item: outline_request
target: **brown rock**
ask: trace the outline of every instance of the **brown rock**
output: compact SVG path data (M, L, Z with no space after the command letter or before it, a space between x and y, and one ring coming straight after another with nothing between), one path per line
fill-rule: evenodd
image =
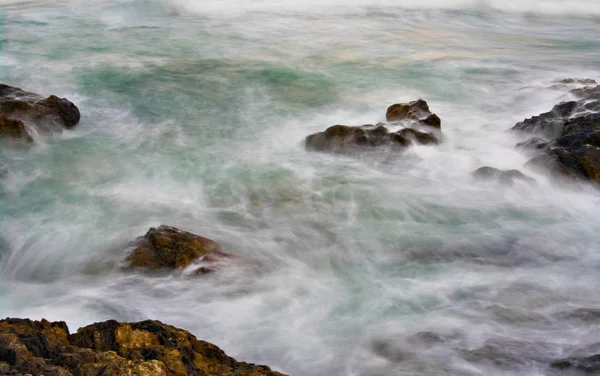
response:
M328 128L323 132L313 134L306 137L305 144L306 148L318 151L324 151L343 152L353 150L360 146L364 146L368 144L368 140L366 135L367 131L363 128L343 125L335 125Z
M27 131L23 122L19 120L7 118L0 112L0 135L3 136L13 138L22 139L28 142L32 142L33 140L29 133Z
M34 126L41 131L54 131L73 127L80 121L80 113L77 107L71 102L66 99L52 95L45 99L38 94L27 92L22 89L2 84L0 84L0 112L7 118L12 118L26 122L29 126Z
M210 239L200 236L165 225L156 228L151 228L144 236L139 238L134 242L135 248L131 254L126 258L126 268L142 268L151 270L168 269L184 269L202 256L209 256L219 258L226 258L230 256L222 252L220 246L215 242Z
M441 128L441 119L436 115L431 113L428 105L426 101L421 99L407 103L400 103L391 105L387 110L386 115L387 122L391 122L409 119L420 121L426 125L438 128Z
M188 332L156 321L146 321L135 323L120 323L113 321L98 323L79 329L76 334L70 335L64 322L35 321L18 319L6 319L0 321L0 370L1 374L20 375L73 376L120 376L124 375L155 376L211 375L218 376L286 376L280 373L271 371L269 367L240 362L226 355L221 349L207 342L200 341Z
M600 148L594 146L588 145L583 146L583 155L581 159L581 165L585 174L587 178L593 181L600 181Z

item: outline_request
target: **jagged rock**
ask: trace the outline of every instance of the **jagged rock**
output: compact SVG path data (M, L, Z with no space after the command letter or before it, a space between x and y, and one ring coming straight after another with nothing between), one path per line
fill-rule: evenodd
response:
M540 152L527 163L531 166L541 166L550 171L554 176L596 181L600 181L600 85L594 88L587 87L577 92L585 98L577 101L564 102L556 106L549 112L528 119L515 125L512 129L518 131L529 134L538 134L550 141L536 138L517 144L518 147L536 150Z
M388 122L391 122L409 119L420 121L429 126L437 128L441 128L441 119L436 115L431 113L427 102L422 99L420 99L407 103L400 103L392 105L386 110L386 118Z
M501 170L487 166L485 166L473 171L472 176L478 180L496 181L497 182L508 185L513 185L515 180L522 180L532 184L535 180L525 175L519 171L514 169L512 170Z
M28 142L32 142L33 140L25 127L24 123L20 120L7 118L0 112L0 136L8 137L13 138L22 139Z
M148 320L136 323L120 323L114 320L90 325L80 329L71 336L65 322L34 321L26 319L6 319L0 321L0 373L14 375L27 374L53 376L120 376L124 375L153 376L213 375L218 376L285 376L266 367L238 361L228 356L218 347L207 342L198 340L189 332L155 321Z
M21 125L24 123L29 126L34 127L42 132L60 131L64 128L72 128L80 121L80 113L77 107L71 102L64 98L60 98L54 95L44 98L37 94L25 91L19 88L6 85L0 83L0 112L8 121L12 121L12 127L18 127L16 122L21 121ZM22 136L19 138L26 138L26 136ZM6 134L12 136L14 134Z
M531 165L542 166L548 169L555 175L595 181L600 181L600 114L593 114L567 120L563 124L563 129L561 135L548 144L543 150L543 153L535 157L529 162Z
M148 232L143 236L135 240L133 244L135 247L131 254L126 258L126 268L141 268L149 270L172 269L183 269L187 267L197 260L202 257L212 260L220 259L229 257L227 253L222 252L221 247L213 240L184 231L178 229L170 226L162 225L157 228L150 228Z
M516 124L511 130L520 131L532 134L538 134L546 138L551 139L557 137L561 133L563 124L571 115L579 103L575 101L571 101L567 102L563 102L553 107L551 111L530 118Z

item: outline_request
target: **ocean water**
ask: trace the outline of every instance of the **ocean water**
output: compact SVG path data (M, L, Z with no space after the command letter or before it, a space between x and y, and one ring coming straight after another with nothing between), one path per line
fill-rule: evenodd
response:
M96 321L157 319L188 330L199 338L215 343L236 359L265 364L291 375L550 375L549 362L598 342L600 262L600 197L596 189L587 185L563 186L523 166L530 156L513 148L518 138L507 130L517 122L571 98L568 90L578 86L555 83L568 76L600 79L600 5L594 0L447 1L335 0L326 2L148 0L40 1L1 1L0 81L39 93L65 96L77 104L83 116L77 128L52 137L37 136L33 146L0 140L0 161L11 170L0 186L0 316L67 321L71 331ZM416 146L401 154L386 152L360 157L305 152L303 137L332 125L383 122L388 105L424 97L442 120L443 145ZM129 242L158 224L172 225L213 239L244 261L202 278L179 275L151 277L119 271ZM469 173L481 166L520 170L537 180L534 185L517 182L513 187L474 182Z

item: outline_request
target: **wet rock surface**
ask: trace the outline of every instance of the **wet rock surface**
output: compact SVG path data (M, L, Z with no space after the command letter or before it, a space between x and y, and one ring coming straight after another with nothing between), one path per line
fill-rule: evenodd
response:
M126 258L126 269L140 269L150 271L184 269L201 258L208 262L214 262L220 259L225 259L231 257L222 251L220 245L210 239L166 225L162 225L157 228L150 228L146 234L133 242L134 249ZM203 267L198 270L198 274L205 274L211 271L211 268Z
M512 129L530 137L516 146L536 153L528 165L546 168L555 176L574 178L579 180L600 181L600 86L588 87L571 91L582 99L560 103L550 111L528 119L516 124Z
M399 150L409 146L414 143L424 145L437 144L441 142L441 121L438 116L430 112L427 102L420 99L412 102L395 104L389 107L386 114L387 123L370 124L359 126L335 125L328 128L324 131L307 136L305 140L306 149L315 151L341 153L350 153L358 151L370 150L384 146ZM399 126L400 130L389 130Z
M76 105L65 98L60 98L54 95L45 98L36 93L28 92L22 89L0 83L0 135L7 137L23 139L27 141L32 141L31 134L27 127L34 128L37 132L44 133L60 132L63 129L68 129L77 125L80 120L80 113Z
M283 376L278 372L272 371L269 367L237 361L227 355L215 345L199 340L187 331L155 321L148 320L136 323L120 323L116 321L108 321L87 326L71 335L65 323L8 318L0 321L0 374L15 375L79 376L117 376L128 375L147 376L154 375L177 376L190 375Z

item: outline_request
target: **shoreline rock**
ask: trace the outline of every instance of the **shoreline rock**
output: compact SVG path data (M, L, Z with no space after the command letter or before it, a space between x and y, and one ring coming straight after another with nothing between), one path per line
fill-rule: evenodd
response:
M412 102L394 104L387 109L386 116L388 123L369 124L360 126L334 125L321 132L311 134L305 138L305 149L314 151L340 153L348 153L373 149L384 146L394 149L402 149L414 143L425 145L441 143L441 119L436 115L431 113L426 101L420 99ZM389 127L403 127L399 130L390 133Z
M204 375L225 376L286 376L281 373L272 370L267 366L237 361L213 344L198 339L187 331L153 320L149 320L133 323L121 323L113 320L97 323L78 329L76 333L71 334L65 322L34 321L27 319L8 318L0 321L0 374L23 375L29 374L51 376L119 376L126 375L149 376L153 375L160 376Z
M520 143L516 147L536 152L527 164L547 169L556 177L564 177L581 180L600 182L600 85L593 87L588 87L573 90L572 93L580 97L580 100L564 102L554 106L552 110L518 123L511 129L530 136Z
M22 139L29 142L33 141L32 136L26 127L31 127L42 133L46 133L59 132L63 129L68 129L72 128L80 122L80 112L76 105L65 98L60 98L54 95L44 98L41 95L23 90L21 88L0 84L0 136Z

